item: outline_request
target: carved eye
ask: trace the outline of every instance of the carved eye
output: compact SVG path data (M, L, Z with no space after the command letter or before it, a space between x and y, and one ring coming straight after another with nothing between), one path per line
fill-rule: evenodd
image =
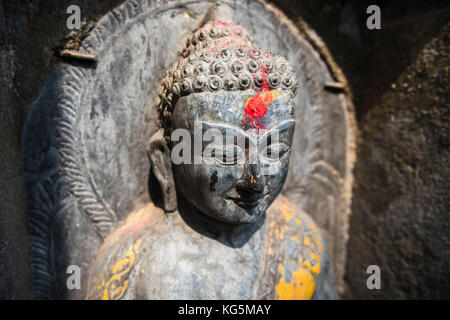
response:
M221 165L229 166L238 164L238 163L242 162L243 157L243 153L242 149L235 145L224 145L223 148L218 148L212 151L212 156L216 162L220 164Z
M290 149L289 146L283 143L276 143L270 145L265 148L262 152L263 157L269 161L278 161L282 159L287 153Z

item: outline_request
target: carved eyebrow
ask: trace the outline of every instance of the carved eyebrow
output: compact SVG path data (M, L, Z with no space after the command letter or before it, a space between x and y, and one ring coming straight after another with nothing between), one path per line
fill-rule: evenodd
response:
M291 119L283 121L260 136L256 138L246 133L243 129L233 126L224 124L212 123L204 121L197 121L202 124L202 132L207 130L216 128L222 131L223 130L226 134L226 129L240 133L243 136L247 138L254 143L258 143L256 141L264 137L273 133L273 131L277 130L282 132L287 130L291 128L295 123L295 119Z
M226 132L227 129L230 130L239 132L242 135L251 138L245 131L241 129L234 126L224 124L212 123L204 121L197 121L202 124L202 131L209 130L207 129L212 129L216 128L220 130L224 130Z
M257 138L260 139L270 134L274 131L277 130L281 132L285 131L289 129L295 124L295 120L294 119L291 119L283 121L276 126L267 131L262 135L259 137Z
M204 121L200 121L198 122L202 124L202 131L204 132L209 129L212 128L221 130L226 136L226 131L227 129L233 132L233 131L247 139L249 143L253 145L257 145L257 139L247 133L242 129L237 127L225 124L211 123Z
M205 130L203 126L205 124L208 129L210 128L229 129L240 132L243 135L247 136L248 134L242 129L231 125L215 123L211 123L206 121L197 121L202 124L202 130ZM283 131L288 129L295 123L295 119L288 119L290 120L285 120L280 123L276 126L266 131L263 135L263 136L271 132L271 131L278 130Z

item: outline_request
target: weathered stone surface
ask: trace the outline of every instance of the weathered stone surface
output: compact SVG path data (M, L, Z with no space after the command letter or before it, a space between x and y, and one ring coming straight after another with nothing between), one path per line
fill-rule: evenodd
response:
M358 162L355 169L356 180L353 209L354 215L351 227L352 238L348 258L352 262L347 269L347 280L353 297L363 298L416 299L428 298L447 299L450 295L450 259L449 248L450 226L448 217L449 205L449 126L450 122L449 67L450 25L446 24L435 38L427 43L415 59L382 96L379 104L364 116L361 128L362 141L358 149ZM381 290L367 290L366 283L367 276L366 269L371 264L380 265L382 284Z
M67 292L64 279L53 278L52 274L61 274L71 264L78 264L85 274L101 241L134 207L147 200L148 165L145 153L145 142L156 129L156 94L165 71L173 62L185 39L196 27L211 2L197 1L180 6L175 1L167 5L168 10L159 11L150 6L130 1L103 18L81 44L80 50L99 53L99 62L95 64L62 62L49 76L40 97L32 107L24 136L24 167L29 194L29 205L32 222L33 252L44 272L34 276L46 278L50 282L43 286L38 285L38 293L43 296L81 297L79 292ZM279 20L279 13L272 9L267 10L261 2L229 2L237 8L237 21L253 33L255 44L285 56L293 66L303 86L295 101L297 108L297 126L292 160L296 165L287 180L285 193L315 218L326 232L327 240L334 245L331 252L333 263L342 266L338 276L342 277L344 262L352 161L352 111L345 95L325 92L323 83L336 80L308 42L301 38L287 21ZM47 251L57 239L54 253Z
M32 101L38 96L45 77L55 59L51 53L68 31L65 27L67 15L64 10L74 1L70 0L61 0L56 2L40 1L5 1L0 3L0 48L2 55L0 62L1 122L2 134L0 138L2 149L7 151L1 153L3 167L0 173L0 183L3 197L0 206L2 226L0 233L0 298L23 298L32 297L29 272L27 232L21 169L20 138L24 120ZM370 117L361 117L369 110L379 108L381 104L375 104L386 90L390 90L390 85L430 39L440 27L440 23L448 20L447 7L440 1L409 1L407 8L403 2L391 1L382 3L382 31L370 31L365 28L366 10L371 1L339 1L319 0L315 1L275 0L275 4L296 23L302 18L320 35L347 76L352 87L359 125L368 121L380 123L372 130L378 130L386 121L382 113L372 113ZM365 286L366 274L363 265L374 263L371 255L366 253L371 247L369 242L360 240L362 235L371 234L371 228L364 227L364 220L376 214L376 210L367 210L363 217L357 218L360 211L357 207L353 217L357 226L353 228L355 236L353 241L351 236L349 248L351 252L347 280L353 293L352 298L369 298L368 294L382 295L391 294L385 287L381 293L368 292ZM84 18L89 22L122 1L100 0L96 1L78 0ZM389 283L395 283L396 293L408 298L410 278L392 276ZM436 272L429 269L417 273L423 283ZM397 250L395 246L386 246L379 253L380 258L383 254L394 255ZM436 223L431 229L436 230L429 237L430 241L442 231L440 224ZM360 140L361 145L368 144L372 132L368 131ZM370 175L372 162L363 162L364 174ZM397 267L391 265L392 274L401 274L402 262ZM383 230L370 237L384 236L387 232ZM429 207L427 202L419 204L416 200L416 205L422 208ZM429 167L431 171L439 175L439 167ZM409 256L410 252L405 250L397 257ZM407 224L402 226L406 230L410 228ZM398 226L389 231L394 233ZM433 195L434 191L430 189L429 194ZM356 191L358 197L363 195ZM443 286L437 285L437 290Z
M416 234L416 229L427 228L428 243L442 242L442 235L449 233L445 223L448 209L444 206L434 204L438 202L449 202L448 197L441 195L439 186L422 188L421 183L402 173L403 164L399 161L390 161L392 151L400 147L404 140L399 138L411 126L417 130L409 133L408 141L419 139L418 132L439 132L443 126L445 115L440 112L448 108L444 104L434 116L443 120L420 122L420 125L398 126L403 117L410 120L415 118L414 113L428 111L432 99L426 104L418 93L407 100L400 99L402 83L399 79L405 76L406 68L411 68L419 54L428 43L439 34L448 21L449 4L441 1L430 1L412 0L407 3L396 1L379 2L382 17L381 30L368 30L366 26L367 8L374 1L321 1L274 0L275 4L287 14L299 27L304 20L320 35L348 79L352 92L358 124L362 129L358 145L359 151L357 160L349 242L347 248L348 255L345 281L348 285L344 298L429 298L436 297L449 298L449 282L430 279L449 278L445 273L448 268L434 269L436 260L428 249L421 249L423 245L400 247L390 240L396 234ZM415 204L408 204L404 199L403 204L388 210L383 220L380 216L381 209L377 204L391 198L391 193L383 192L383 188L390 188L386 181L392 181L401 186L403 199L409 198ZM367 275L366 268L372 264L380 264L388 267L389 271L382 283L382 290L368 290L366 286ZM429 163L425 165L430 149L423 149L417 156L421 158L424 165L418 168L419 177L426 172L445 177L446 167ZM422 92L436 92L435 86L446 87L445 82L438 84L421 77L413 76L417 81L424 82ZM387 218L392 214L400 221L412 214L414 223L393 223L395 218ZM435 255L442 257L448 256L446 249L433 245ZM448 162L448 155L441 152L434 155L436 162ZM427 212L427 217L436 223L429 223L419 219L418 212ZM396 103L389 103L385 97L387 93ZM413 205L417 213L412 213L406 208ZM391 83L397 84L397 90L392 93ZM395 126L390 119L390 114L395 115ZM395 179L389 180L391 172L395 172ZM414 189L408 187L412 182L418 187ZM435 149L436 142L427 139ZM404 161L414 153L409 151ZM438 71L432 64L430 70ZM381 223L374 228L374 221ZM413 267L415 260L420 267ZM415 198L417 194L428 195ZM375 247L372 238L377 244L380 248ZM378 188L372 187L375 182ZM403 112L397 111L401 107Z
M70 0L62 0L57 2L39 1L1 1L0 6L0 124L1 131L0 140L2 170L0 170L0 239L0 297L6 299L22 299L34 297L31 291L30 260L29 241L21 159L21 138L24 122L31 103L38 96L44 80L54 59L53 51L67 34L66 21L67 17L66 8L74 2ZM116 5L121 1L113 0L101 0L93 2L88 0L76 1L82 12L82 18L90 22Z

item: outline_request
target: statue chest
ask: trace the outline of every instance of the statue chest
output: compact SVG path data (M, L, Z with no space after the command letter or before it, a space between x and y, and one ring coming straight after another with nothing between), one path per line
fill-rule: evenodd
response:
M268 241L262 232L257 232L246 243L241 243L237 240L234 247L219 240L213 239L200 235L189 237L182 233L174 231L159 238L147 252L142 264L139 268L136 284L136 297L143 299L253 299L262 297L261 287L269 287L267 281L267 253Z

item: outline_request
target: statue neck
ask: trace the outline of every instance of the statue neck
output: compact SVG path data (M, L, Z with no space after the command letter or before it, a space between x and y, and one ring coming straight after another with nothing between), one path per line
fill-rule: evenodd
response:
M235 225L223 222L208 216L200 211L193 205L179 192L177 193L178 203L178 210L179 218L193 231L223 243L225 245L233 247L242 247L246 242L250 240L255 233L264 225L265 215L253 223L240 225Z

